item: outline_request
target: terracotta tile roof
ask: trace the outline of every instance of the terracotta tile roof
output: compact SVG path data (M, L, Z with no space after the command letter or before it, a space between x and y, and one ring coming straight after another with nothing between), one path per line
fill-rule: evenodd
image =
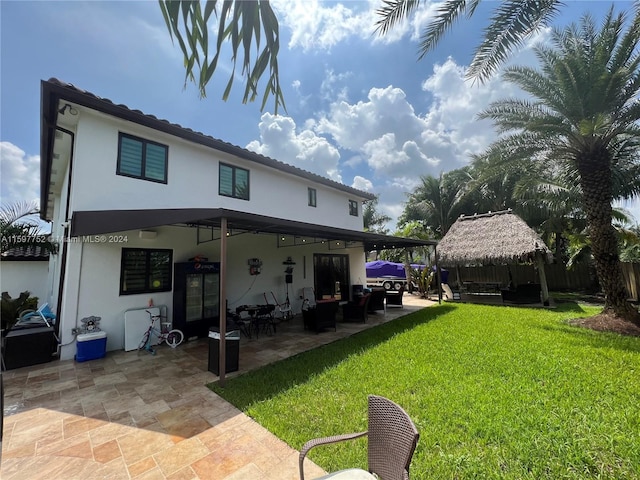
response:
M46 248L41 245L29 245L27 246L20 246L11 248L1 254L1 259L4 261L45 261L49 259L49 254Z

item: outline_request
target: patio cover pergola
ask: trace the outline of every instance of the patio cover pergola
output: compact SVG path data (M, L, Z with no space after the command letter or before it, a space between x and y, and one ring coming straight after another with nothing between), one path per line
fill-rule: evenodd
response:
M421 240L392 236L371 232L357 231L296 221L226 209L206 209L195 208L189 209L121 210L99 211L78 211L73 213L71 224L71 236L97 235L131 230L151 228L166 225L180 225L198 228L221 229L222 220L226 218L227 232L229 236L244 233L277 234L322 241L342 241L347 244L361 243L366 251L425 246L435 246L438 242L430 240Z
M95 235L170 225L177 225L214 230L219 234L221 263L220 270L220 338L226 339L226 301L226 257L228 237L238 234L251 233L285 235L315 241L341 241L345 247L361 243L365 251L415 247L422 246L436 246L438 242L430 240L421 240L391 236L372 232L357 231L278 218L226 209L193 209L118 210L104 211L74 211L71 221L70 236L75 237ZM219 383L224 386L226 367L226 340L220 342L219 357Z
M438 259L440 264L444 266L533 263L537 266L541 286L543 303L548 306L549 296L544 266L545 262L551 263L553 257L551 252L539 235L533 230L517 215L510 210L464 216L460 216L438 244Z

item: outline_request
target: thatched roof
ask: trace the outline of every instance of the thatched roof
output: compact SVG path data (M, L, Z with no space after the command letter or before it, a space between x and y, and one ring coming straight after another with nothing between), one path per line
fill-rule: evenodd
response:
M519 217L510 210L470 216L460 216L437 246L439 262L442 266L489 264L499 264L530 263L535 260L536 252L541 253L548 263L552 261L552 254L540 237Z

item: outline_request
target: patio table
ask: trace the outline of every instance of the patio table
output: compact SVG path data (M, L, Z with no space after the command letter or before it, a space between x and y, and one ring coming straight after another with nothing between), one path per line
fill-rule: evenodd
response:
M256 338L258 337L259 329L261 320L266 320L258 313L263 312L268 312L268 315L271 316L276 306L269 304L257 304L255 305L241 305L236 308L236 312L239 316L241 312L249 313L249 328L243 328L243 332L248 338L252 338L251 330L254 329L256 333ZM269 317L268 321L270 326L273 319ZM275 334L275 325L273 328Z

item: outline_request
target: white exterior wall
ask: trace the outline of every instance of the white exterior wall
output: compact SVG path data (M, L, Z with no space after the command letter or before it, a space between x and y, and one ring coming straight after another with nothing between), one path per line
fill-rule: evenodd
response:
M151 297L155 306L166 305L169 320L173 315L173 291L166 292L126 295L119 295L121 255L121 248L144 248L173 249L173 263L183 262L197 255L202 255L212 261L220 261L220 241L214 241L196 245L197 229L167 226L154 229L158 236L152 240L142 240L138 238L138 231L124 232L113 235L127 237L127 242L99 243L68 243L68 269L66 273L60 330L62 343L60 359L72 359L76 352L76 346L71 329L80 325L82 318L93 315L101 317L100 328L107 332L107 350L118 350L124 348L124 312L129 309L146 307ZM243 234L229 237L227 244L227 300L229 308L234 309L237 305L265 303L264 292L268 294L268 300L272 302L271 291L280 303L284 302L287 292L283 262L290 256L294 262L293 283L288 286L289 298L294 312L299 313L302 306L301 294L304 287L314 287L313 253L346 254L350 256L351 283L359 283L364 277L364 252L360 249L328 250L327 245L317 244L284 248L278 248L276 235ZM247 259L259 257L263 262L260 275L250 276Z
M0 292L7 292L13 298L17 298L19 294L25 291L29 291L32 297L38 297L40 306L49 300L47 284L48 274L48 261L37 261L33 260L17 261L13 261L3 260L0 264Z
M83 111L77 128L74 165L74 181L71 203L72 210L107 210L185 208L224 208L322 225L362 231L363 227L361 207L358 216L349 215L349 200L360 200L344 192L334 189L205 147L144 127L106 116ZM168 183L164 184L116 175L119 131L168 145ZM250 170L250 200L246 201L218 195L218 171L219 161ZM308 187L317 188L317 207L308 207Z
M224 208L309 223L362 231L363 223L360 199L338 190L189 142L157 131L99 113L81 109L75 137L71 197L67 199L69 164L62 184L56 187L57 194L53 214L52 235L60 244L59 254L51 256L45 296L54 309L60 304L60 359L72 359L77 349L71 329L80 325L82 318L93 315L101 317L100 328L107 332L107 350L118 350L124 348L124 313L127 309L146 307L151 297L155 305L167 305L170 320L173 315L173 291L132 295L119 295L122 248L173 249L173 263L186 261L199 254L213 261L220 261L220 241L197 244L197 229L169 226L154 228L158 236L152 240L139 239L137 230L115 234L128 237L126 242L98 243L81 242L78 238L66 243L63 224L69 221L74 211L182 208ZM293 281L288 290L294 312L300 312L302 288L314 286L313 253L348 254L352 283L365 284L365 255L361 248L331 250L324 244L278 248L276 235L243 234L229 237L227 247L227 301L231 309L243 304L264 303L264 293L274 293L280 303L285 300L287 290L283 262L289 256L295 261ZM168 183L164 184L116 175L119 131L168 145ZM250 201L218 196L218 171L219 161L250 170ZM247 259L255 257L263 261L262 274L250 276ZM317 189L317 207L308 207L308 187ZM359 216L349 216L349 200L359 200ZM63 298L58 297L63 268ZM67 250L66 264L62 265L65 245ZM65 216L69 201L69 219Z

